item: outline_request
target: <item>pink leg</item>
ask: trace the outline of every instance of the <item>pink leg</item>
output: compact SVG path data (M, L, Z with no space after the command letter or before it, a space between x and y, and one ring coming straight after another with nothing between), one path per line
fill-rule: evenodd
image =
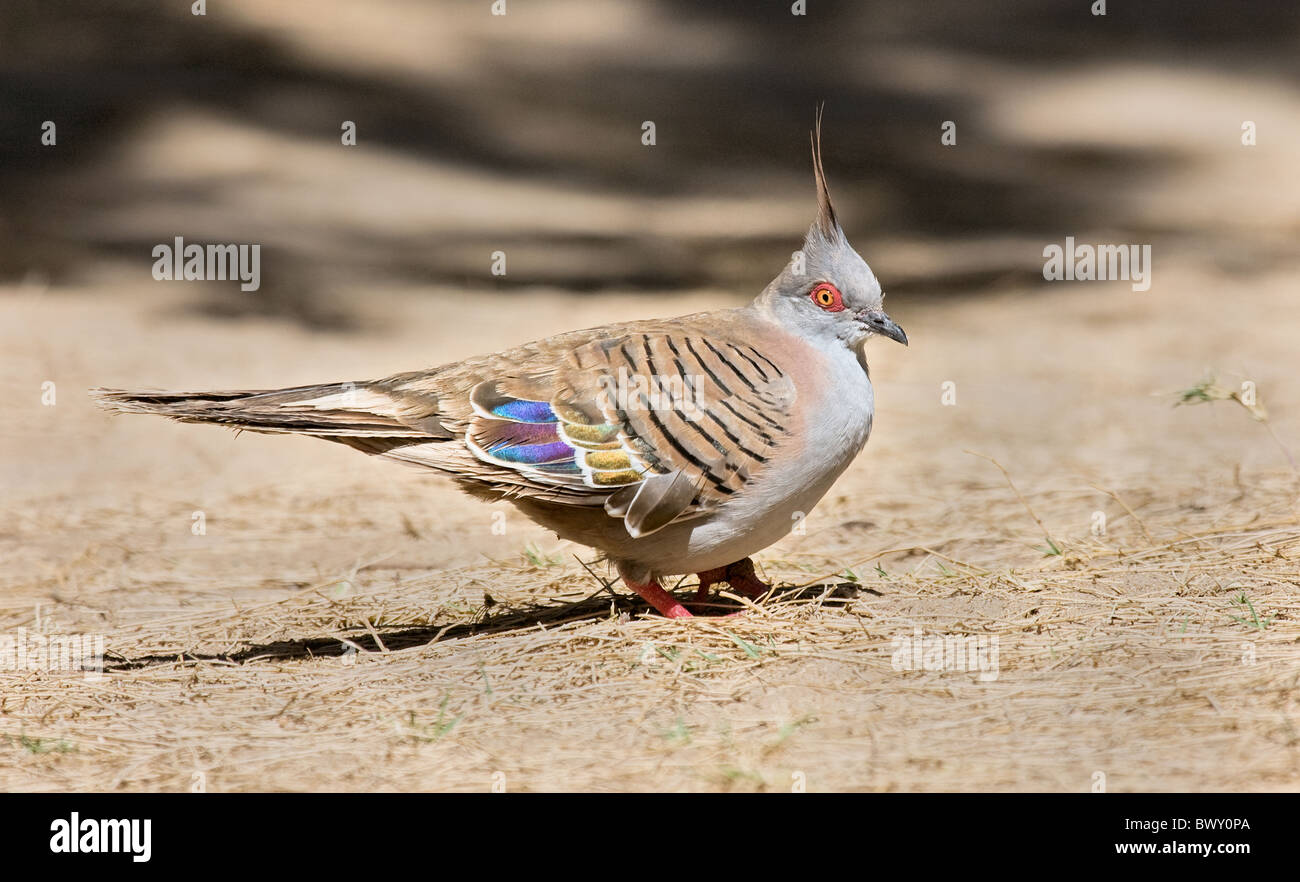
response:
M642 575L631 573L623 567L619 567L619 572L625 584L645 600L661 614L668 618L691 618L692 614L672 595L663 589L657 578L646 574Z
M728 566L726 580L737 593L749 599L755 599L764 595L769 592L772 587L757 577L752 559L746 558Z
M708 599L709 592L713 585L727 580L727 567L722 567L696 574L699 579L699 586L693 601L700 604Z
M722 582L728 583L733 591L747 598L754 599L762 596L770 590L770 586L758 578L751 560L747 558L722 568L714 569L697 574L700 581L700 585L694 599L697 603L707 599L709 591L713 585Z

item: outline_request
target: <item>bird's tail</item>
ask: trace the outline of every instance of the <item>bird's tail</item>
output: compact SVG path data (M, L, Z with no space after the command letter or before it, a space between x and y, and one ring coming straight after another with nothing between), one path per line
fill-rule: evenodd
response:
M131 391L99 388L90 390L90 395L102 407L112 412L157 414L182 422L219 424L242 430L270 433L294 433L333 438L342 441L347 438L430 439L431 431L401 421L394 412L393 399L366 383L336 383L275 390L199 392L163 391Z

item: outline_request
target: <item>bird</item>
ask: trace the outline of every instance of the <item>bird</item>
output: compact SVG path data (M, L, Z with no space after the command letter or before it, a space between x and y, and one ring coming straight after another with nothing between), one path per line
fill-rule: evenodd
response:
M865 353L866 340L879 335L907 346L908 337L883 309L884 292L873 271L846 239L832 204L822 160L820 113L810 137L818 208L800 249L750 304L670 318L627 322L568 332L495 353L380 379L256 391L138 391L98 388L89 393L110 412L158 414L181 422L219 424L239 430L307 435L349 446L360 452L440 472L473 496L489 501L507 500L525 515L565 539L603 552L627 586L667 619L692 618L687 605L664 588L664 576L697 574L700 584L691 604L703 602L720 582L746 597L761 598L771 587L757 576L751 556L791 533L865 446L873 424L874 394Z

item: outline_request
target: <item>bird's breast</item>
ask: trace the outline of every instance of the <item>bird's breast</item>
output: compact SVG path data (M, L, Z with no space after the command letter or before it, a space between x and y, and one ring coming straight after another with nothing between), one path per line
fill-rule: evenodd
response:
M756 525L765 545L776 540L807 515L862 449L870 433L874 404L873 390L867 374L852 352L844 349L843 354L814 351L792 362L789 372L796 388L790 430L764 469L744 491L726 503L720 513L723 523Z
M828 476L832 482L848 466L865 445L871 429L874 407L874 392L865 368L855 353L841 346L829 352L817 351L814 357L802 360L793 373L797 394L796 414L798 427L791 439L795 461L787 472L793 481L803 481L805 486L820 486Z

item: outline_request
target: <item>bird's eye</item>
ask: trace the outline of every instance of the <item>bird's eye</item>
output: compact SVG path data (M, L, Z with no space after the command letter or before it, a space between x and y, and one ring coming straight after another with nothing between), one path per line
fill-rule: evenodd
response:
M844 307L841 292L833 285L824 282L816 285L809 294L814 303L825 311L834 312L843 311Z

